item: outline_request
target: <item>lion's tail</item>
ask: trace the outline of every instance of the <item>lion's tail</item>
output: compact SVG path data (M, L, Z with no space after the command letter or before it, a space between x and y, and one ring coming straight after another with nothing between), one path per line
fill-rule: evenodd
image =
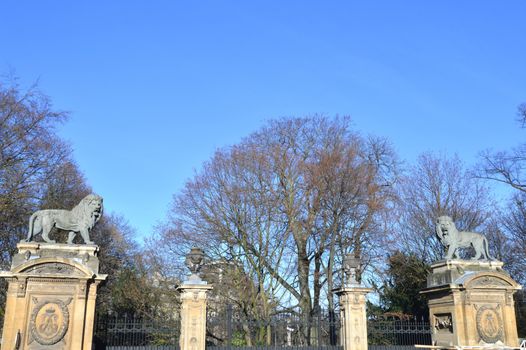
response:
M33 236L34 224L35 220L37 219L38 213L37 211L30 216L29 223L28 232L26 240L26 242L30 242Z

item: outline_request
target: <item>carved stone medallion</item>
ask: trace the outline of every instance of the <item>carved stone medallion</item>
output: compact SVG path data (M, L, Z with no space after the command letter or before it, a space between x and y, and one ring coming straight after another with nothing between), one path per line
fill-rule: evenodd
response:
M500 317L496 309L490 306L481 306L477 311L476 320L477 330L482 340L487 343L495 343L500 340L503 341L503 325Z
M45 300L39 303L34 308L30 320L30 331L32 339L37 341L40 345L52 345L57 343L64 338L69 326L69 312L67 306L71 301L71 299L65 302L57 299L53 300Z

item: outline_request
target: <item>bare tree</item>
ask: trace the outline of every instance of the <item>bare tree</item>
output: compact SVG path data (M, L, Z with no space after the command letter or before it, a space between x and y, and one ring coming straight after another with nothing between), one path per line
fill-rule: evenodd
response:
M495 231L499 233L500 241L500 245L504 247L500 250L503 252L496 257L505 262L507 269L514 278L521 282L526 282L526 265L524 258L526 251L526 194L519 192L512 197L507 206L500 215L499 222L494 226L498 226ZM493 242L490 235L490 242L495 246L499 246Z
M0 253L0 269L8 269L17 243L26 236L29 216L38 209L55 208L72 209L91 189L73 159L71 149L56 133L56 128L68 117L67 113L53 109L50 99L38 90L36 85L24 90L13 80L0 80L0 245L3 249ZM92 233L96 242L101 246L101 270L112 273L109 281L101 291L102 296L99 301L107 304L116 298L108 296L116 283L112 283L123 268L131 268L133 259L138 255L137 248L132 240L133 232L121 218L110 215L97 225ZM3 299L5 291L5 281L0 279L0 316L2 315ZM64 242L67 233L57 231L52 234L61 236Z
M393 229L393 247L407 253L414 254L427 264L440 259L443 255L443 248L435 236L435 223L438 216L447 215L452 217L459 230L469 230L480 229L485 222L490 218L494 206L490 198L489 189L482 184L480 180L473 178L464 167L460 159L456 156L449 158L431 153L424 153L419 157L415 166L411 167L401 183L397 208L399 220Z
M518 120L523 128L526 127L526 103L521 103L523 104L519 105L517 114L518 116Z
M348 118L330 119L316 116L312 117L275 120L251 135L235 146L219 150L187 184L180 194L176 195L167 225L161 231L159 245L169 254L184 255L192 244L204 247L213 261L223 261L244 269L244 275L252 277L257 291L254 295L260 308L260 317L268 317L273 312L270 301L279 301L281 308L293 309L297 307L308 321L321 303L322 294L331 299L332 277L335 259L345 251L352 249L357 253L373 251L381 226L378 221L390 198L396 160L388 143L380 139L366 139L350 131Z
M26 220L42 198L46 183L53 175L56 168L70 156L70 148L55 135L55 127L67 117L67 113L54 111L48 97L44 95L34 86L24 92L17 84L15 80L0 81L0 244L4 247L1 258L0 264L3 269L7 267L16 244L25 233Z
M480 178L496 181L506 184L519 191L526 192L526 179L524 176L524 172L526 165L526 144L523 143L510 151L506 151L494 152L486 151L482 153L482 163L477 168L475 172L476 176ZM526 125L526 103L522 103L518 108L518 120L523 129Z

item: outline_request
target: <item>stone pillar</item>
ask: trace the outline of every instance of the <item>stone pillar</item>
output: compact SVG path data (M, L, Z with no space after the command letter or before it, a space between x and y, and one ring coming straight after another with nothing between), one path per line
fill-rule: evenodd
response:
M199 273L203 265L204 253L200 248L193 247L187 255L185 262L191 273L188 279L179 287L181 302L181 322L180 339L179 341L181 350L205 350L206 344L206 320L207 292L213 288L200 278Z
M183 284L179 289L181 293L181 330L179 343L182 350L205 350L206 342L206 315L207 292L213 288L211 286L204 284Z
M335 292L339 297L341 320L341 329L340 333L341 343L343 350L368 350L367 332L366 301L366 296L372 289L358 285L354 286L348 286L335 290Z
M13 258L11 270L0 272L0 276L8 281L8 287L1 350L29 350L36 349L71 350L91 350L93 331L96 292L99 285L107 276L99 274L98 245L55 244L30 242L17 244L18 251Z
M431 265L432 270L428 278L427 288L421 292L428 296L428 301L433 344L439 346L486 346L490 345L519 347L513 297L515 292L522 288L502 269L503 263L498 261L442 260Z

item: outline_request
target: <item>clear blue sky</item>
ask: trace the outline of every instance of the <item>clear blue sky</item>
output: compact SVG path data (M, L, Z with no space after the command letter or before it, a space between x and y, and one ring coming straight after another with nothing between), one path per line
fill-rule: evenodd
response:
M234 144L271 118L319 113L351 115L358 131L389 137L401 157L411 163L423 151L433 150L457 154L469 164L475 163L478 152L486 148L507 149L526 139L526 130L520 130L514 120L518 103L526 102L526 1L421 1L97 1L41 1L7 0L0 2L0 71L14 70L26 85L40 78L40 88L52 98L56 108L71 111L73 117L59 132L72 143L76 159L93 189L104 197L107 209L124 215L141 236L149 235L154 224L165 217L171 198L218 147Z

